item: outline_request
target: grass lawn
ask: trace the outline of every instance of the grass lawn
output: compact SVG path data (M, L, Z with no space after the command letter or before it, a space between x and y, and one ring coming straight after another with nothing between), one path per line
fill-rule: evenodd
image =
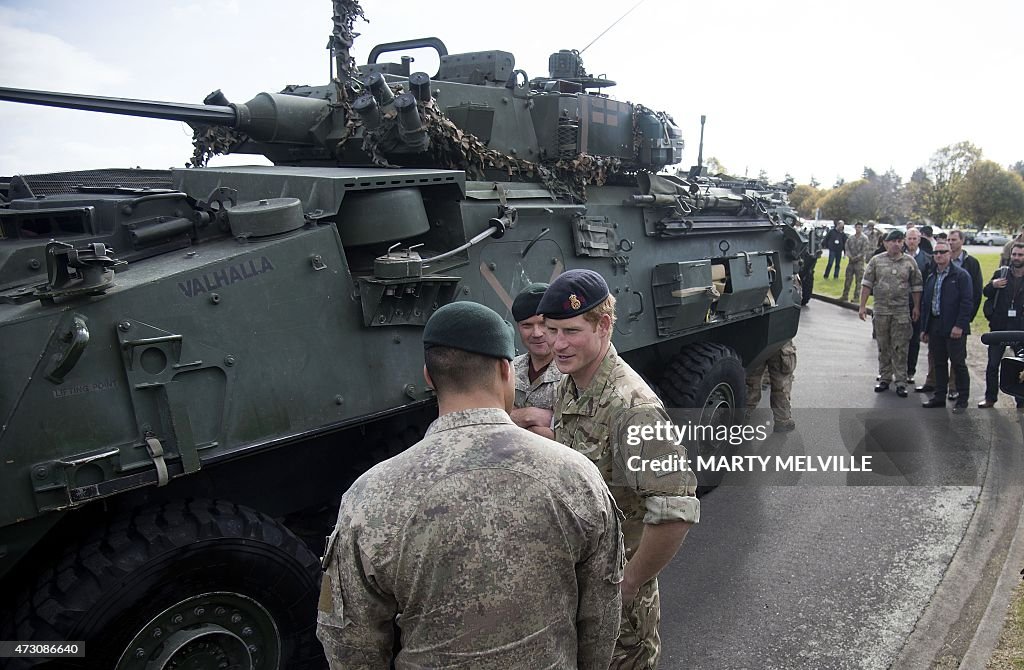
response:
M819 258L815 269L814 292L837 298L841 297L843 286L845 281L846 259L844 259L839 278L834 280L831 276L827 279L823 279L821 275L827 263L827 254L823 254L822 258ZM996 251L971 254L979 260L983 280L987 283L998 266L1000 253ZM978 313L971 325L971 334L979 334L989 332L988 323L979 307ZM867 305L871 305L871 297ZM857 295L859 300L859 287Z

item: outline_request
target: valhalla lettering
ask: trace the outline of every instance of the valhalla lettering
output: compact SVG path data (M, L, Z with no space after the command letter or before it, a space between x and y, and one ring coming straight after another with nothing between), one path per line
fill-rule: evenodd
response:
M275 269L270 260L265 256L261 256L257 264L257 259L252 259L194 278L178 283L179 288L185 296L191 298L246 279L250 279L264 273Z

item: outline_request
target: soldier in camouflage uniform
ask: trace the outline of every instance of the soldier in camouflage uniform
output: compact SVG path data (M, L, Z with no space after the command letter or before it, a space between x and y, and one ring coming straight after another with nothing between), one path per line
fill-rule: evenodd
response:
M855 222L855 234L848 239L845 246L845 253L849 260L847 266L843 291L841 299L844 302L848 300L857 301L857 292L862 280L865 263L870 254L874 249L868 237L862 233L862 222ZM851 283L853 287L853 293L850 292Z
M362 475L342 497L336 529L327 540L317 631L332 670L387 670L393 654L395 622L401 631L401 649L394 661L396 670L427 668L605 670L609 664L619 624L624 555L618 511L600 474L588 458L514 425L506 413L514 400L512 328L494 312L476 303L457 302L438 309L423 329L427 382L437 390L439 414L420 443Z
M553 363L554 353L552 348L553 340L544 323L544 317L536 314L536 309L549 284L537 283L528 286L514 299L511 309L521 340L528 351L512 360L515 373L515 407L509 415L517 425L553 440L554 434L551 428L556 388L562 377L561 373Z
M895 375L897 395L907 397L906 387L909 340L913 331L913 322L919 319L921 293L923 289L922 275L916 261L902 251L904 235L900 230L892 230L885 238L886 253L874 256L868 263L863 277L859 314L861 320L866 320L866 304L869 295L874 295L873 311L877 344L879 352L879 380L875 387L876 392L887 391ZM908 305L908 295L912 299Z
M624 605L619 635L610 667L614 670L654 670L660 656L660 605L657 575L676 553L692 523L698 522L700 505L695 495L696 477L685 465L685 448L667 439L647 439L637 431L669 420L661 401L634 370L620 358L610 340L614 322L614 301L602 276L590 270L571 270L559 276L548 289L538 308L555 334L555 362L565 375L559 387L554 419L556 440L581 453L597 465L625 517L623 525L627 560L622 587ZM680 467L657 472L647 466L654 461L673 460Z
M791 398L792 384L797 361L795 344L789 339L780 350L760 364L752 367L748 370L746 379L747 397L746 405L748 413L754 410L760 402L762 390L761 381L767 369L771 389L770 404L774 417L774 432L787 432L795 429L795 423L792 418Z

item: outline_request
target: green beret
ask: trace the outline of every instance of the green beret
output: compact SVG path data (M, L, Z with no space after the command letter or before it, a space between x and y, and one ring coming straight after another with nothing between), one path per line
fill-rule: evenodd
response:
M548 286L546 283L532 283L523 289L516 297L511 308L512 316L517 323L528 319L538 314L537 309Z
M430 317L425 326L423 336L424 350L437 346L447 347L491 357L512 360L515 355L514 339L512 326L491 309L478 303L466 301L459 301L442 306Z
M557 277L546 291L536 311L548 318L559 320L568 319L586 312L600 305L609 296L609 288L601 275L593 270L578 269L565 272Z
M893 241L902 240L906 237L903 232L897 229L893 229L884 237L885 241Z

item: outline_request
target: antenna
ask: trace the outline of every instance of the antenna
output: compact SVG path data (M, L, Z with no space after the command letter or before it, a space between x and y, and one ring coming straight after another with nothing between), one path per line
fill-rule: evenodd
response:
M701 115L700 119L701 127L700 139L698 157L697 164L699 168L703 166L702 158L704 135L704 128L706 120L706 115Z
M639 0L636 4L609 26L585 47L578 52L581 54L585 51L609 31L618 23L645 1L646 0Z

